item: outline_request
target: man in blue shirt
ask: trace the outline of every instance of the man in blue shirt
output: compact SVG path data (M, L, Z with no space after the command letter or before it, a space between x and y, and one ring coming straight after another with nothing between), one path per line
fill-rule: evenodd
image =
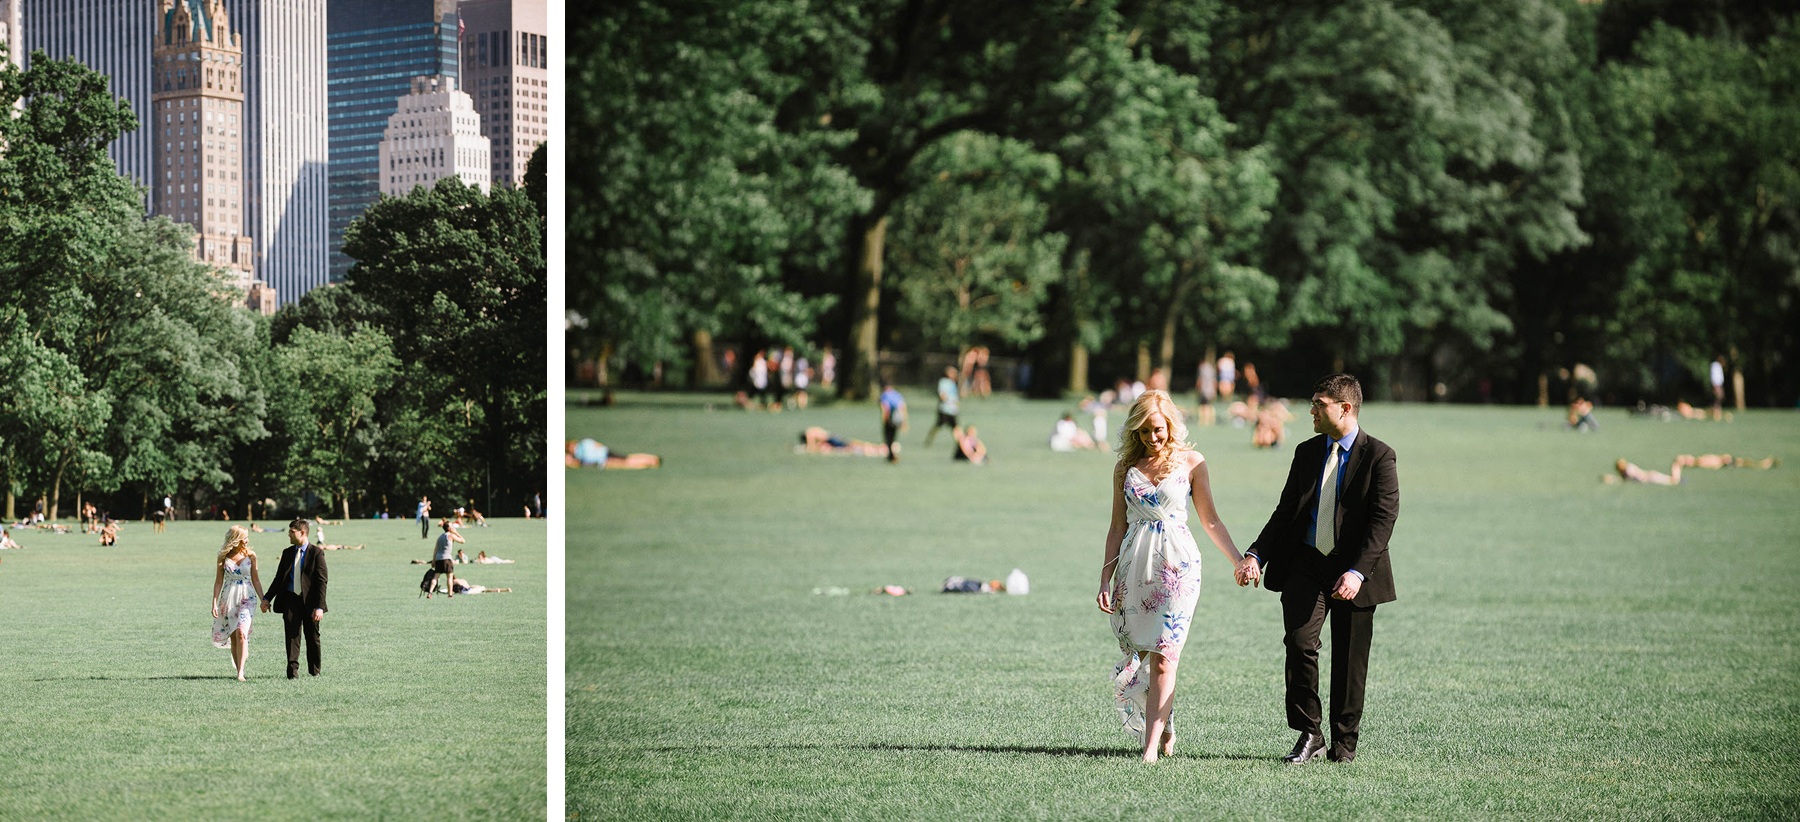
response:
M891 463L897 462L897 448L895 442L896 436L906 426L906 405L903 397L892 385L890 381L883 379L880 384L881 388L879 399L883 433L883 439L888 455L887 459Z
M287 655L287 679L297 679L299 653L304 635L309 675L317 676L321 672L322 652L319 635L319 624L328 608L326 597L328 574L322 550L308 543L308 521L296 518L288 526L287 533L291 546L282 553L275 576L273 589L266 592L262 607L266 611L272 608L283 615Z
M1359 429L1362 388L1354 376L1341 374L1325 377L1315 385L1311 411L1317 436L1298 445L1277 509L1247 553L1258 561L1238 572L1240 586L1261 577L1269 590L1281 592L1286 652L1286 707L1289 726L1300 732L1299 741L1283 761L1301 765L1326 749L1322 726L1328 717L1332 733L1329 760L1346 763L1356 756L1375 606L1396 599L1387 545L1397 518L1399 499L1394 449ZM1318 656L1321 630L1328 616L1331 624L1332 674L1329 717L1322 715L1318 688Z

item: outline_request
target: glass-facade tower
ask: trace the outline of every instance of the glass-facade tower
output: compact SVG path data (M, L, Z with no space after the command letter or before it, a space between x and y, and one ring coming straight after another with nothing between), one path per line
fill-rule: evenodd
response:
M353 261L342 253L343 231L380 196L380 147L389 116L396 112L399 98L410 94L413 77L437 75L459 78L457 5L455 0L327 0L327 103L328 107L330 275L333 282L344 280Z

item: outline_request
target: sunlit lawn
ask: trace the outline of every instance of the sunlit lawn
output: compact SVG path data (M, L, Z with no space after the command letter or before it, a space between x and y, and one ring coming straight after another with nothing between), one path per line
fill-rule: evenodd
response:
M665 456L663 469L568 474L567 807L573 817L1047 818L1712 817L1800 816L1800 666L1800 413L1759 410L1728 424L1651 422L1602 408L1598 434L1561 431L1556 410L1378 405L1365 408L1364 427L1398 449L1403 511L1391 547L1400 600L1379 610L1359 760L1291 768L1277 761L1294 740L1284 720L1278 596L1231 585L1223 557L1208 547L1200 609L1179 676L1179 754L1147 769L1117 726L1106 682L1117 648L1093 601L1108 513L1108 454L1051 454L1044 441L1065 404L997 398L966 403L995 458L985 469L950 463L945 436L927 453L928 390L908 389L915 421L901 462L792 454L798 431L816 423L847 437L879 438L872 404L770 415L730 411L726 396L624 394L617 408L569 408L569 435ZM1191 437L1208 457L1220 508L1240 546L1252 540L1272 509L1292 451L1254 451L1246 430L1215 426ZM1695 471L1681 488L1604 485L1597 480L1619 456L1662 471L1677 452L1785 457L1775 471ZM937 595L944 576L1003 577L1016 566L1032 577L1029 597ZM915 589L903 599L866 593L884 583ZM834 585L856 594L813 595Z
M546 531L542 520L494 519L492 527L467 529L469 556L481 549L515 564L457 566L476 583L513 592L421 600L417 587L430 546L413 521L357 521L327 529L330 542L368 545L367 549L328 553L330 612L322 623L323 675L287 682L280 615L256 615L245 682L237 682L227 651L210 645L212 565L229 523L174 523L160 536L146 523L127 523L115 548L99 547L92 536L18 532L26 551L0 551L0 789L0 819L542 819L545 807ZM280 532L251 534L266 585L287 542Z

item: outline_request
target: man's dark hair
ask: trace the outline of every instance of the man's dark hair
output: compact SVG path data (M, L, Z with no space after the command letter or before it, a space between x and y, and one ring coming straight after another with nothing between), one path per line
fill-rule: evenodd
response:
M303 518L294 518L288 525L286 530L291 531L297 529L307 532L310 528L309 522Z
M1320 379L1313 387L1313 393L1351 404L1353 415L1359 416L1363 398L1361 386L1356 377L1348 374L1333 374Z

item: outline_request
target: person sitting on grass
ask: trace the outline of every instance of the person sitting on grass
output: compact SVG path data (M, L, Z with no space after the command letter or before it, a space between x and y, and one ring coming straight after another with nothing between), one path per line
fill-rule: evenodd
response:
M7 530L0 530L0 549L23 549L23 546L13 540L10 535L11 531Z
M515 560L497 558L486 555L485 551L480 551L475 562L479 564L507 564L514 563Z
M99 544L103 546L115 546L118 528L118 522L109 518L105 522L100 531Z
M1279 446L1285 437L1285 424L1292 416L1288 409L1284 399L1260 404L1257 414L1252 440L1253 447L1264 448L1274 448Z
M1593 416L1593 404L1585 398L1579 396L1568 406L1567 419L1570 429L1580 432L1590 432L1597 431L1598 425Z
M473 505L472 499L468 507L468 515L478 527L488 527L484 517Z
M975 426L969 426L965 428L953 428L952 435L956 445L956 449L952 455L953 461L967 461L976 465L985 464L987 453L985 446L977 437L977 430Z
M596 467L601 469L624 470L659 468L661 461L659 456L647 453L633 453L622 456L613 456L607 446L589 438L578 441L567 441L565 452L565 466L569 468Z
M1067 452L1078 449L1089 450L1098 448L1097 442L1075 423L1073 415L1066 412L1055 424L1049 442L1051 450L1059 452Z
M1730 468L1770 469L1780 464L1779 458L1771 456L1758 460L1746 458L1735 458L1729 454L1704 454L1696 456L1683 454L1675 458L1676 465L1711 470Z
M883 445L853 439L847 441L820 426L813 426L806 429L800 434L797 452L820 454L842 454L873 457L886 457L888 452Z
M1678 462L1672 465L1669 473L1645 470L1623 458L1619 458L1615 464L1616 474L1602 475L1602 481L1609 484L1625 481L1669 486L1681 484L1681 466Z

